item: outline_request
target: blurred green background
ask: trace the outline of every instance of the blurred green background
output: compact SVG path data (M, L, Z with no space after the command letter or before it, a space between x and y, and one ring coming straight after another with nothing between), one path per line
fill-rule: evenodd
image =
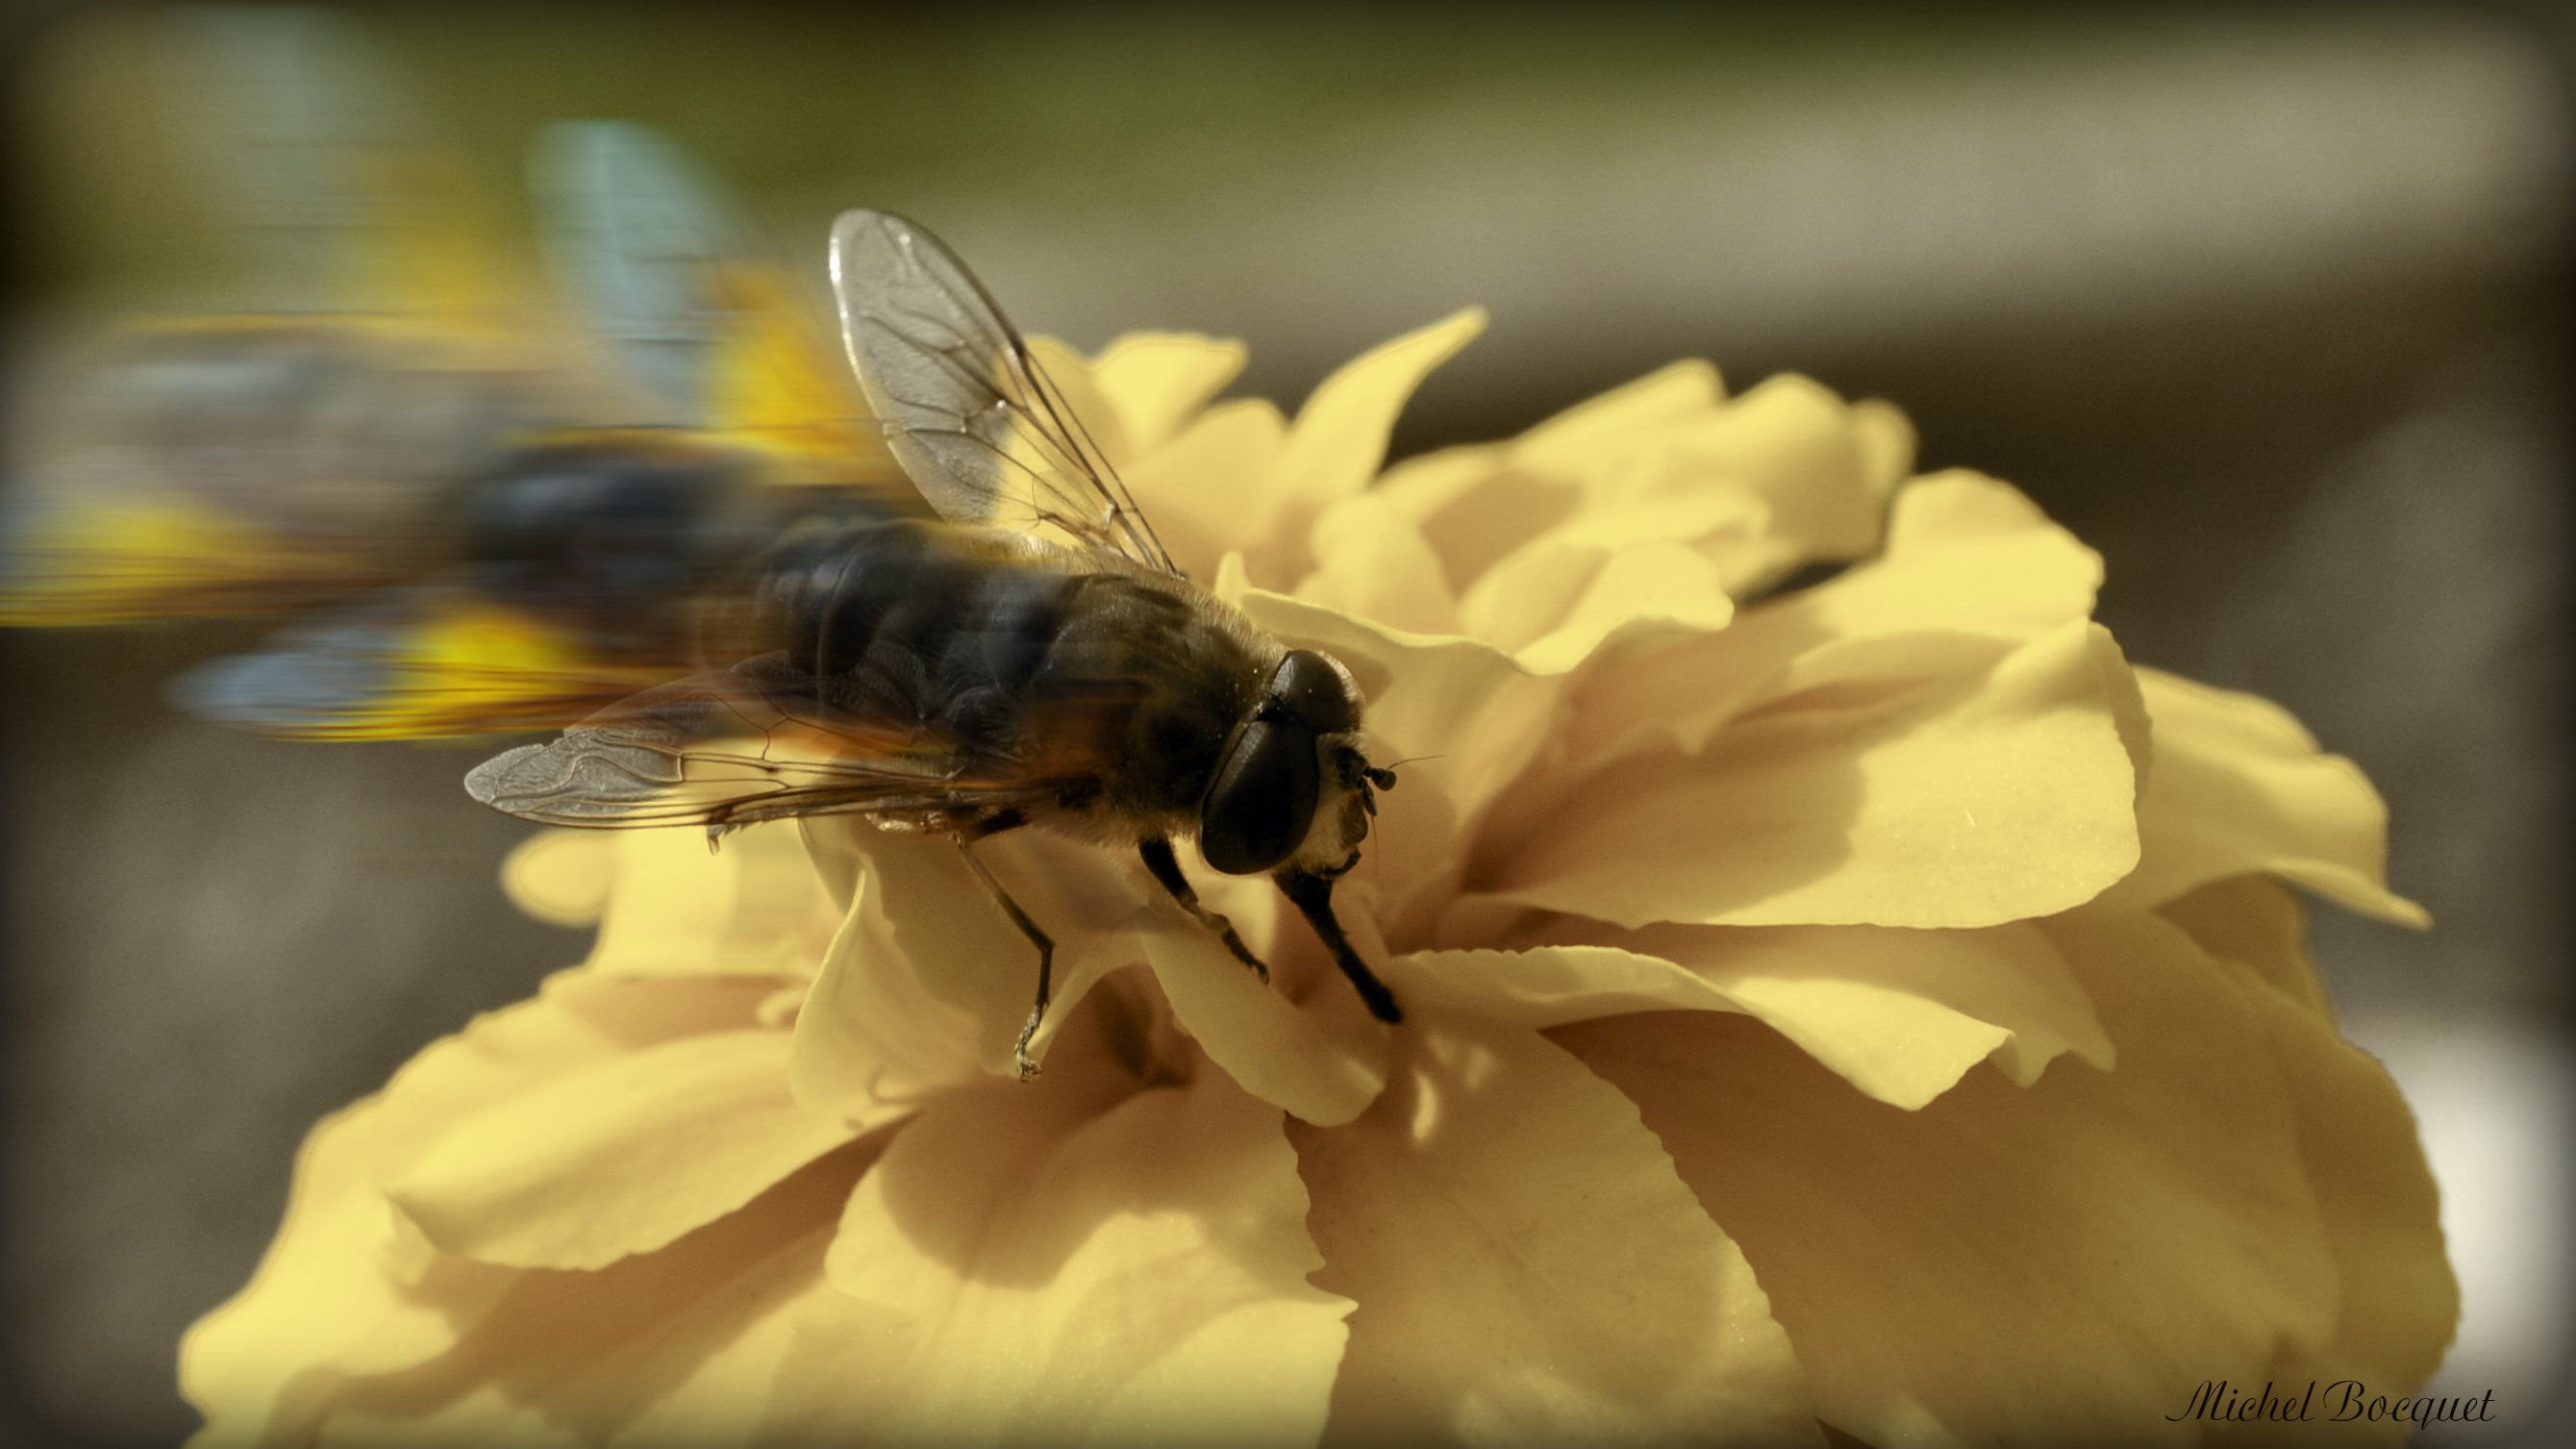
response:
M2425 1442L2549 1442L2569 1419L2566 711L2568 44L2543 11L2430 6L1792 11L1121 12L395 6L352 8L524 237L523 148L545 120L613 116L661 126L730 184L817 293L829 216L858 203L916 215L968 257L1022 325L1091 347L1130 327L1181 327L1247 338L1255 360L1238 388L1293 402L1339 360L1470 301L1492 309L1489 335L1430 382L1396 439L1399 452L1505 433L1681 354L1711 357L1737 388L1784 369L1903 405L1921 427L1923 466L1970 465L2012 480L2108 556L2102 615L2135 659L2278 699L2379 781L2394 811L2392 877L2441 922L2420 936L2320 913L2311 935L2351 1034L2390 1061L2421 1113L2468 1298L2445 1392L2495 1391L2500 1420ZM229 735L172 714L156 691L175 669L255 637L216 626L0 638L0 777L7 813L6 1409L36 1442L165 1443L194 1423L169 1383L176 1333L242 1282L275 1225L294 1145L314 1117L372 1088L418 1047L580 955L581 938L511 914L491 874L522 826L471 805L456 784L474 753L398 746L296 746ZM106 311L219 301L232 265L171 134L145 7L62 5L5 21L16 287L5 346L22 363Z

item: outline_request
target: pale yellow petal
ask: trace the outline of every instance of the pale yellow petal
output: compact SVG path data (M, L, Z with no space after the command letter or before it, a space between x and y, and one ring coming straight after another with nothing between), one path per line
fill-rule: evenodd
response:
M1076 426L1113 468L1123 468L1138 452L1124 430L1123 414L1102 395L1092 374L1091 363L1079 351L1051 336L1039 334L1026 339L1032 359L1053 385Z
M1702 359L1685 359L1586 400L1534 426L1509 445L1517 465L1562 477L1580 477L1594 470L1606 454L1634 447L1641 436L1660 434L1667 427L1714 415L1724 397L1723 385L1715 367Z
M1265 537L1265 525L1278 502L1272 490L1277 461L1286 444L1288 424L1277 408L1266 399L1239 399L1219 403L1197 416L1175 437L1123 469L1123 479L1163 543L1188 576L1203 581L1212 578L1219 559L1230 550L1251 549ZM1266 575L1264 581L1286 587L1294 580Z
M646 976L749 975L810 976L839 918L792 823L769 823L730 832L712 847L702 826L598 832L609 837L614 851L613 884L589 966L602 972Z
M1764 1021L1863 1092L1899 1108L1916 1109L1953 1087L1975 1064L1990 1058L2010 1080L2029 1086L2057 1056L2071 1052L2098 1067L2109 1067L2115 1055L2089 1002L2044 934L2020 924L1973 931L1920 931L1865 927L1712 928L1668 926L1608 934L1607 943L1417 953L1392 963L1389 978L1406 1001L1540 1027L1635 1011L1689 1009L1739 1012Z
M1718 480L1753 491L1771 507L1771 527L1716 555L1741 586L1805 560L1858 558L1877 550L1889 480L1882 423L1862 424L1852 406L1809 378L1787 375L1767 379L1723 408L1715 409L1659 437L1650 477L1630 477L1622 487L1700 488Z
M1368 1017L1355 996L1336 981L1294 1003L1276 985L1261 980L1211 933L1170 906L1151 914L1142 937L1149 961L1177 1020L1218 1066L1254 1096L1308 1122L1333 1126L1354 1119L1384 1088L1391 1047L1390 1028ZM1274 981L1284 979L1273 951Z
M609 832L547 828L525 840L504 859L501 876L504 893L517 908L536 919L553 924L575 927L596 924L606 906L616 871L616 844Z
M1396 418L1421 381L1481 333L1486 319L1482 309L1471 308L1383 343L1341 367L1319 384L1298 414L1279 465L1281 494L1304 502L1310 516L1334 500L1356 494L1377 475Z
M1522 666L1537 674L1563 673L1586 661L1612 636L1642 626L1664 626L1684 632L1716 632L1730 623L1734 605L1717 570L1702 553L1677 543L1642 543L1605 554L1555 626L1519 647L1515 654Z
M2177 930L2153 918L2090 910L2048 925L2120 1051L2117 1071L2059 1068L2028 1088L1979 1072L1914 1114L1870 1101L1779 1037L1748 1021L1701 1012L1611 1018L1558 1029L1555 1036L1637 1102L1707 1209L1744 1246L1814 1383L1822 1419L1859 1439L1884 1446L2196 1443L2205 1427L2180 1418L2206 1380L2259 1383L2279 1347L2331 1331L2340 1290L2299 1151L2294 1104L2242 993Z
M2293 936L2287 957L2256 962L2219 951L2221 968L2236 974L2289 1090L2298 1135L2298 1155L2322 1208L2324 1240L2340 1272L2342 1294L2330 1341L2288 1345L2270 1371L2283 1382L2357 1380L2390 1397L2411 1393L2431 1378L2453 1338L2460 1294L2445 1252L2437 1192L2410 1108L2384 1067L2340 1037L2331 1020L2280 983L2315 975ZM2260 926L2233 936L2232 945L2254 956L2281 949L2280 936ZM2223 908L2223 898L2204 887L2195 914L2205 921ZM2287 899L2277 883L2258 879L2249 882ZM2365 1424L2339 1424L2330 1431L2348 1434Z
M854 1121L799 1106L788 1089L789 1033L756 1028L688 1037L586 1065L462 1118L388 1187L389 1194L441 1251L512 1266L587 1269L655 1249L740 1206L809 1161L900 1112Z
M2207 882L2256 871L2280 875L2356 911L2416 927L2430 923L2421 907L2388 891L2385 879L2387 811L2361 770L2343 757L2319 753L2315 740L2284 710L2255 696L2219 690L2150 669L2137 671L2152 724L2154 761L2138 806L2145 851L2136 875L2121 885L2115 898L2139 906L2159 905Z
M1134 454L1140 456L1168 442L1240 372L1248 355L1243 343L1195 333L1128 333L1114 340L1091 365L1091 377L1099 395L1120 419L1122 431Z
M1521 1028L1447 1021L1407 1037L1412 1050L1386 1095L1351 1127L1292 1131L1316 1202L1310 1221L1326 1265L1317 1282L1358 1301L1327 1438L1331 1444L1818 1443L1801 1368L1736 1244L1703 1212L1631 1105L1541 1038Z
M1088 1052L1033 1084L988 1083L937 1103L906 1128L852 1197L827 1263L838 1297L811 1305L779 1382L767 1435L788 1441L1101 1444L1313 1443L1344 1344L1347 1302L1307 1283L1320 1260L1304 1229L1308 1201L1277 1113L1216 1072L1144 1090Z
M789 1075L796 1099L816 1111L857 1119L871 1118L895 1106L918 1103L938 1092L979 1078L986 1072L981 1027L972 1010L934 993L921 974L922 965L899 945L884 900L889 882L909 879L899 868L891 877L858 879L856 906L835 938L795 1021Z
M910 973L921 993L972 1020L978 1058L988 1072L1016 1076L1014 1045L1032 1009L1038 981L1039 953L969 867L959 845L943 837L876 830L858 819L816 824L813 835L833 831L869 876L862 909L882 912L882 928L842 932L831 947L845 970ZM1106 972L1145 960L1133 920L1149 886L1130 856L1028 829L977 843L975 856L1054 945L1051 1003L1030 1050L1041 1061L1060 1021ZM825 1069L817 1061L803 1064L809 1101L838 1103L846 1111L886 1086L865 1084L881 1057L856 1048L843 1065L855 1074L830 1087L811 1074ZM945 1058L936 1045L916 1065Z
M1438 558L1412 522L1375 494L1360 494L1329 506L1315 524L1312 550L1318 566L1301 581L1294 592L1301 600L1412 632L1428 634L1459 633L1458 612Z
M1894 498L1886 553L1820 585L1742 611L1722 635L1605 661L1586 682L1565 731L1575 761L1588 764L1657 748L1698 749L1724 722L1770 699L1838 681L1921 677L1990 660L2008 643L2025 642L2089 617L2102 574L2100 559L2008 486L1970 473L1950 472L1914 480Z
M1642 757L1585 780L1523 825L1469 876L1479 895L1629 925L1668 921L1714 924L1863 924L1968 928L2049 914L2093 897L2136 865L2135 770L2122 722L2137 711L2128 669L2105 631L2077 622L2023 646L1986 670L1887 696L1820 691L1733 722L1698 757Z
M2322 981L2305 948L2306 921L2299 898L2276 878L2250 875L2215 881L2158 906L2158 913L2183 928L2206 952L2252 969L2272 989L2303 1012L2330 1026L2336 1020Z
M1228 540L1252 561L1254 577L1267 585L1286 587L1309 572L1312 560L1307 533L1327 506L1361 492L1377 474L1398 414L1421 380L1483 330L1483 312L1470 309L1374 348L1328 376L1307 400L1287 434L1271 477L1257 491L1228 495L1222 506L1238 511L1244 522Z
M508 1293L443 1355L403 1373L360 1379L335 1386L320 1441L325 1444L442 1446L455 1444L680 1445L738 1442L766 1406L769 1383L789 1346L796 1309L822 1292L822 1258L854 1180L874 1159L875 1147L865 1142L829 1153L748 1203L661 1249L586 1272L531 1270L517 1274Z
M320 1416L332 1387L348 1376L399 1371L444 1353L521 1275L440 1255L386 1200L380 1184L407 1169L460 1118L585 1065L693 1034L749 1026L765 986L755 981L637 981L572 970L551 978L536 999L478 1018L467 1030L430 1046L397 1074L384 1090L318 1125L301 1155L284 1225L248 1286L192 1328L180 1350L182 1391L210 1421L198 1442L225 1445L301 1440Z

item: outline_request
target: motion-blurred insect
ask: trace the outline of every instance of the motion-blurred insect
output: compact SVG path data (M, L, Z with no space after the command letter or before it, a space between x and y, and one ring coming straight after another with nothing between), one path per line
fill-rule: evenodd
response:
M191 174L207 177L219 235L239 243L244 310L130 321L74 370L70 398L0 537L0 624L103 625L245 613L302 615L257 652L200 665L171 687L180 706L215 723L297 738L421 738L557 727L691 667L702 606L740 585L738 569L800 522L917 511L848 377L720 191L669 144L635 126L589 122L548 128L532 151L531 177L553 289L525 287L488 238L478 198L392 69L346 21L310 10L187 10L160 18L158 56L181 82L168 102Z
M849 354L894 455L945 521L860 521L776 549L759 584L746 657L730 667L662 686L590 718L549 744L517 747L469 774L471 795L517 817L570 826L733 825L838 812L953 838L974 874L1039 953L1037 996L1016 1048L1022 1076L1035 1072L1027 1051L1047 1008L1053 943L974 856L974 842L1027 826L1137 851L1159 885L1266 980L1267 970L1225 919L1199 902L1174 855L1173 839L1192 836L1208 866L1225 875L1267 874L1305 917L1374 1016L1396 1022L1399 1007L1349 942L1330 906L1334 881L1357 864L1379 791L1396 779L1364 754L1361 690L1337 660L1283 644L1184 577L1060 391L962 262L916 224L880 212L850 211L835 225L831 265Z
M345 24L311 11L192 8L153 17L147 56L168 82L156 90L184 176L203 187L191 230L231 245L234 309L127 320L93 345L54 357L50 394L29 408L0 555L0 622L50 627L293 610L409 578L445 559L454 535L448 488L495 465L516 430L572 411L542 353L451 156L433 144L395 77Z
M720 196L674 149L636 126L595 122L553 126L539 138L532 169L552 261L590 339L628 392L615 415L635 425L529 429L489 467L447 494L456 535L442 568L295 627L257 653L212 662L180 680L174 693L190 711L222 723L301 738L422 738L556 727L695 665L710 611L748 586L742 573L762 551L801 528L927 512L904 490L859 398L802 326L778 269L759 260Z

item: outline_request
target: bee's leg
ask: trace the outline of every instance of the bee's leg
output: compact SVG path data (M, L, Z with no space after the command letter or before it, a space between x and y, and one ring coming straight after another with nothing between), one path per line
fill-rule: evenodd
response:
M1330 897L1333 884L1331 877L1299 871L1283 871L1273 877L1283 892L1308 920L1342 972L1347 976L1374 1017L1390 1023L1400 1022L1403 1016L1391 993L1368 968L1349 941L1331 910Z
M1038 1069L1028 1051L1050 1001L1051 967L1054 944L999 883L972 850L972 842L962 833L956 842L967 864L1008 917L1038 950L1039 964L1035 1001L1027 1021L1015 1044L1015 1060L1019 1076L1024 1082L1036 1076Z
M1140 855L1153 878L1187 911L1203 926L1218 935L1230 951L1265 983L1270 979L1266 964L1246 946L1230 921L1223 915L1204 906L1183 874L1168 838L1154 838L1140 843Z

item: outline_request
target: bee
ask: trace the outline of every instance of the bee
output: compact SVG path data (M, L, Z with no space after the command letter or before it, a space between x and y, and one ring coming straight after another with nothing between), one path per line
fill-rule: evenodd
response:
M1355 866L1392 770L1368 759L1362 691L1337 659L1280 642L1184 576L1062 393L963 262L920 226L887 213L855 209L837 220L829 259L847 353L892 454L941 518L862 520L784 542L769 554L742 615L738 663L640 693L543 743L513 748L471 771L465 785L475 800L532 821L586 828L699 823L713 832L762 820L840 814L946 837L1038 956L1035 1000L1015 1048L1021 1077L1035 1075L1028 1048L1047 1010L1054 941L976 858L976 842L1026 827L1136 854L1156 884L1266 981L1267 969L1224 917L1201 903L1181 869L1174 842L1191 840L1208 867L1227 876L1267 875L1305 919L1373 1016L1396 1023L1401 1009L1350 942L1332 909L1333 883Z

